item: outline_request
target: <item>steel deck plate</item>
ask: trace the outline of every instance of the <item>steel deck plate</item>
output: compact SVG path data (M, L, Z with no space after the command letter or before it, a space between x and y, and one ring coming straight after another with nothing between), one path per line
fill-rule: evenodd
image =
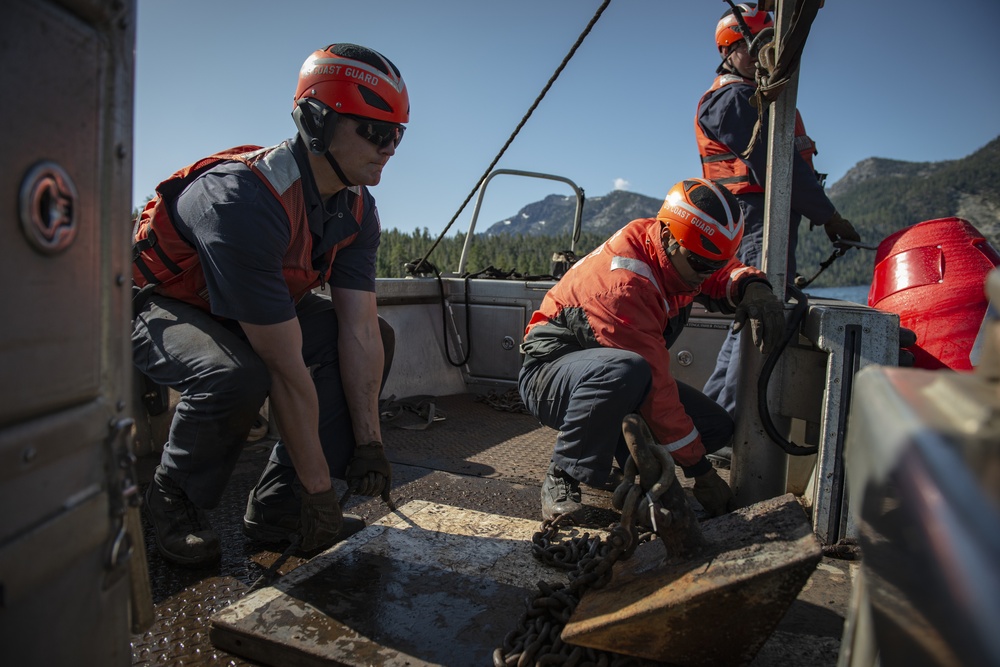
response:
M565 581L566 575L543 565L531 556L531 534L539 528L536 521L495 515L422 501L413 501L292 572L273 586L255 592L211 617L211 639L216 646L266 664L372 666L490 664L492 653L524 609L524 602L538 580Z

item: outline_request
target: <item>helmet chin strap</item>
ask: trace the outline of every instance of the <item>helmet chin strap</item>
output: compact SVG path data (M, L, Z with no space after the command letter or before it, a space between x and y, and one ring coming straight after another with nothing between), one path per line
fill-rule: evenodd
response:
M355 185L348 179L328 148L324 153L324 156L331 167L334 171L341 182L347 187L351 187Z
M720 63L716 69L716 74L730 73L734 73L733 69L729 62L729 58L730 54L728 52L723 55Z
M733 49L733 45L730 45L727 49L726 53L722 56L722 59L716 71L717 74L730 73L742 76L736 68L734 67L730 61Z

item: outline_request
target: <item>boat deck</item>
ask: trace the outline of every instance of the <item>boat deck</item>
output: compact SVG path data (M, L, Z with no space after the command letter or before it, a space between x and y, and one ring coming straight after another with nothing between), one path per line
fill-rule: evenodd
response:
M393 500L400 507L412 501L423 501L502 516L539 521L539 482L547 466L555 433L526 414L498 409L477 395L463 394L432 399L437 419L421 430L427 419L406 410L383 426L383 439L393 467ZM213 646L209 637L209 621L212 615L244 597L254 583L281 554L244 537L240 527L247 497L265 463L273 440L265 439L246 445L220 506L208 514L222 541L222 561L213 568L196 570L177 567L163 560L156 551L148 526L144 526L155 608L155 622L147 632L132 637L133 665L261 665ZM775 632L751 663L758 667L775 663L786 667L835 665L855 563L825 557ZM584 527L606 528L620 517L611 507L609 491L584 487L584 503L589 507L581 522ZM388 508L377 499L351 498L344 510L361 516L370 524L390 514ZM140 460L140 476L147 483L158 460L151 457ZM278 570L284 575L308 561L292 556ZM523 605L509 612L511 630L524 609ZM495 638L498 647L506 630ZM535 587L533 582L523 582L526 589Z

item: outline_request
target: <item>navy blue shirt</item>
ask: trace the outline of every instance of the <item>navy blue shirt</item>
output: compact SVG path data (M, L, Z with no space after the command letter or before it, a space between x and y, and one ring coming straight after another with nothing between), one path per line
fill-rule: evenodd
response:
M756 89L753 84L737 82L723 86L708 96L700 106L697 121L707 136L723 144L738 156L749 146L758 114L750 100ZM822 225L832 217L835 210L813 170L796 150L793 155L793 165L791 207L793 212L806 217L815 225ZM768 122L769 114L765 111L762 118L761 135L746 162L751 170L753 180L762 187L766 183ZM763 216L758 224L763 225Z
M219 164L198 177L170 204L170 216L182 237L196 249L205 274L212 314L216 316L261 325L281 323L295 317L295 304L289 293L282 270L282 261L290 241L290 223L284 209L265 184L244 163L232 161ZM380 238L380 225L374 199L366 188L360 188L360 194L346 188L323 202L316 187L301 140L297 137L290 141L301 176L309 227L313 237L313 267L325 272L325 252L354 233L358 234L351 244L338 250L334 258L329 284L335 287L375 292L375 260ZM350 211L356 196L365 197L364 214L360 227Z

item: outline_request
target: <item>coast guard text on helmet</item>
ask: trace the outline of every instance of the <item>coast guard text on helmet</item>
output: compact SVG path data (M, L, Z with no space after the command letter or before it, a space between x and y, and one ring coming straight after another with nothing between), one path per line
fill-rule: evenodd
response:
M322 74L330 74L338 77L343 69L343 75L347 77L357 79L365 83L374 87L378 85L380 81L379 77L357 68L351 67L343 67L342 65L320 64L316 64L311 67L303 69L302 76L308 76Z
M709 237L714 236L716 229L714 226L695 216L689 211L681 207L673 205L665 207L671 213L695 226L705 233Z

